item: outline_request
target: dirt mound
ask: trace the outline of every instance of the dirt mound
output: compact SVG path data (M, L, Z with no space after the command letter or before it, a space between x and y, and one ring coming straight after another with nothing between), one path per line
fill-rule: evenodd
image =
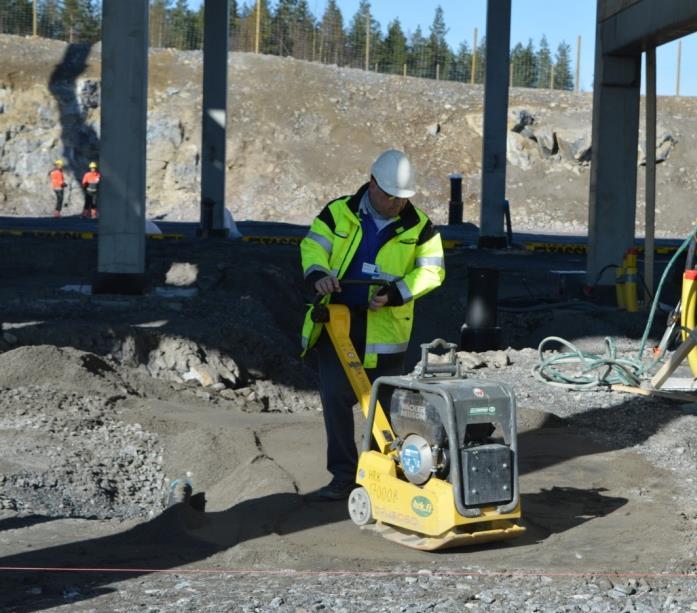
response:
M130 393L128 385L110 364L101 357L69 347L58 347L50 345L38 345L40 346L20 347L0 354L0 387L14 388L23 386L28 384L55 389L71 390L78 389L87 394L94 394L99 396Z

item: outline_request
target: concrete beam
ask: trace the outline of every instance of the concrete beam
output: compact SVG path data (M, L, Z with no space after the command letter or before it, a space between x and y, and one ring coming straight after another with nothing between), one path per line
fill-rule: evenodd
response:
M697 0L638 0L622 2L618 0L620 10L612 14L613 2L601 3L598 10L599 22L602 28L601 37L603 54L635 55L649 48L661 45L689 34L697 30Z
M104 0L103 6L102 53L102 92L100 170L102 175L98 203L99 216L98 272L93 288L94 292L136 293L143 290L145 266L146 125L147 119L148 49L148 0Z
M201 188L201 224L202 234L206 236L227 235L224 224L226 164L226 128L227 106L228 55L229 15L229 0L205 0L204 14L203 76L202 125Z
M482 173L482 181L480 211L480 228L479 247L506 247L506 237L504 231L504 206L506 182L509 69L510 32L511 20L511 0L488 0L487 8L486 53L483 130Z
M642 1L643 0L602 0L601 4L598 6L597 21L603 21L616 14L624 10L632 5Z
M621 264L625 250L633 245L635 227L641 68L641 55L622 57L603 55L601 46L596 40L596 58L593 109L592 155L589 202L589 244L587 260L587 280L589 284L614 285L615 278L614 271L605 268L609 265ZM598 24L598 35L603 24Z

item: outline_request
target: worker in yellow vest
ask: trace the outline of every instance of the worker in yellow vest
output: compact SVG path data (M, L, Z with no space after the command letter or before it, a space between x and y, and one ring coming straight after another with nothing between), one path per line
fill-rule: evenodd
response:
M443 250L440 236L426 214L414 206L409 199L416 194L413 166L403 152L391 148L379 156L372 166L369 181L353 195L341 197L327 204L315 219L300 246L303 271L308 290L323 296L323 303L342 303L350 308L352 319L350 336L371 381L379 376L403 374L405 357L412 330L414 300L441 285L445 275ZM354 486L357 461L352 407L357 400L323 326L312 321L308 309L302 333L303 355L312 347L318 354L320 389L327 440L327 469L332 475L331 482L307 497L318 501L346 499ZM379 280L389 285L342 285L342 280Z

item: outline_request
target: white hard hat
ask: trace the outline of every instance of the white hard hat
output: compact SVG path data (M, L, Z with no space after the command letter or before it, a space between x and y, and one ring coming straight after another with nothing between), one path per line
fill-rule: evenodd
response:
M400 198L407 198L412 197L416 193L415 186L415 174L412 166L405 154L401 151L394 149L388 149L379 156L372 165L371 174L381 189L385 192L393 196Z

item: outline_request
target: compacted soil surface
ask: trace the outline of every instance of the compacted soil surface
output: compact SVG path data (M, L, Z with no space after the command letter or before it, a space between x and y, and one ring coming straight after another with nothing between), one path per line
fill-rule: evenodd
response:
M697 404L631 395L598 388L579 392L545 384L533 376L539 342L550 334L564 337L586 351L602 354L606 335L614 338L619 355L636 356L647 316L577 302L553 270L578 270L584 263L577 257L460 249L446 253L447 283L418 302L409 368L419 359L419 343L440 337L457 343L466 312L468 271L473 265L500 269L498 324L503 328L505 350L457 354L467 377L510 383L518 404L519 458L524 535L511 542L427 553L399 546L352 524L345 503L309 503L303 495L326 483L324 430L313 358L299 358L299 332L305 304L297 247L221 240L148 240L147 250L148 293L141 296L91 295L89 289L96 265L96 240L1 236L0 271L0 609L11 611L61 610L80 611L419 611L438 610L617 611L687 610L697 608L695 564ZM650 343L661 336L666 317L658 316ZM361 435L363 416L356 407L357 437Z

